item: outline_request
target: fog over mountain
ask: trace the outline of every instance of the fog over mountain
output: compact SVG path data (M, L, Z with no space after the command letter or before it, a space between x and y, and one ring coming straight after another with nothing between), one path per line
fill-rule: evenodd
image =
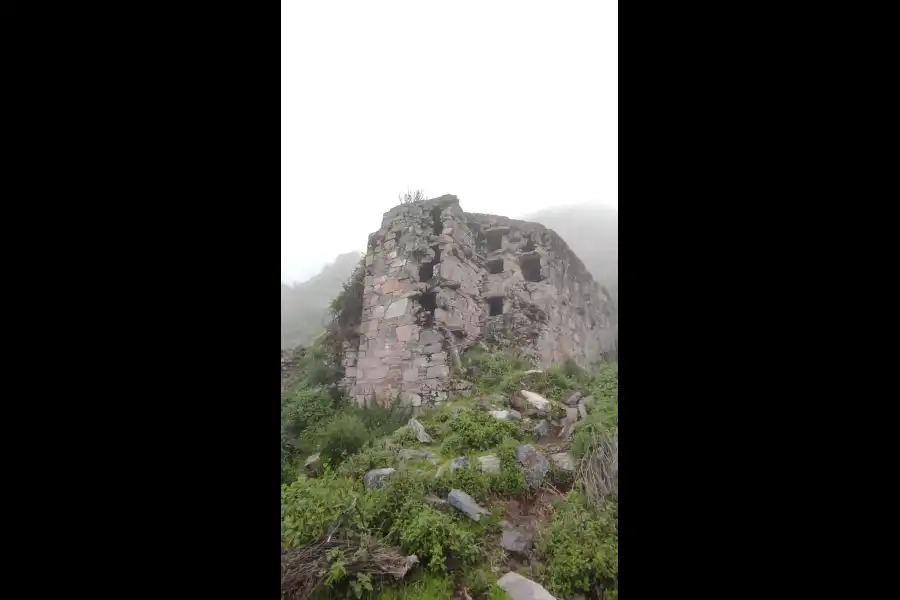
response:
M330 302L341 290L343 285L348 279L361 257L361 252L349 252L336 257L335 261L327 265L315 276L304 282L288 286L282 282L281 289L282 313L282 348L286 348L308 344L323 331L328 319L328 307Z

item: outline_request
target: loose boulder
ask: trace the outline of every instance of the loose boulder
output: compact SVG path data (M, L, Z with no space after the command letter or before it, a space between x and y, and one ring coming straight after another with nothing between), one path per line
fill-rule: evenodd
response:
M507 527L502 533L500 543L501 547L510 552L525 554L529 552L533 545L533 536L530 532L512 527Z
M463 491L454 489L448 494L447 501L451 506L461 511L474 520L479 521L482 516L487 516L491 514L488 510L476 503L474 499Z
M525 390L521 390L519 393L521 398L538 412L542 416L546 416L551 404L549 400L536 393Z
M551 454L550 459L553 463L555 467L563 471L574 472L575 468L575 462L574 458L571 454L564 452Z
M511 600L557 600L554 596L549 593L544 587L537 583L514 572L510 572L501 577L497 582L497 586L504 590Z
M566 416L563 422L563 426L573 424L577 422L579 418L579 411L577 407L566 407Z
M529 487L536 488L540 486L550 468L550 464L546 456L538 452L533 446L525 444L518 447L517 452L517 462L522 470Z
M422 443L431 443L432 439L426 431L423 425L419 421L412 417L409 421L407 426L413 431L415 432L417 440Z
M588 418L588 414L585 403L583 402L579 402L577 406L577 409L581 419L586 419Z
M572 407L576 407L583 394L580 392L575 392L569 396L566 402L567 406Z
M383 487L385 480L395 472L395 468L383 468L371 470L364 475L364 484L367 489L380 489Z
M521 420L521 415L518 411L512 410L493 410L488 412L494 417L499 420Z
M548 420L543 419L535 426L534 431L535 435L539 438L548 435L550 431L550 425Z

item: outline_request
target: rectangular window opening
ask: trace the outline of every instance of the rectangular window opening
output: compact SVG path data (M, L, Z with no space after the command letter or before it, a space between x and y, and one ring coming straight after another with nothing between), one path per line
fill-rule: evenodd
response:
M487 269L490 274L498 274L503 272L504 268L504 262L502 258L498 259L487 261Z
M488 251L491 252L501 249L502 245L503 231L491 231L486 234L487 239L487 243Z
M519 261L523 276L527 282L538 282L542 280L541 271L541 264L540 257L536 255L522 256Z
M497 297L493 298L488 298L489 316L495 316L503 314L503 307L504 299L501 297Z

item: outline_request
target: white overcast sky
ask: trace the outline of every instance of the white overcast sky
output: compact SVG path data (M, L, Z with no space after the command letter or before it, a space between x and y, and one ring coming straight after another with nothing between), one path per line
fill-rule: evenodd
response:
M618 207L618 137L617 0L539 2L484 0L478 2L281 0L281 254L282 282L304 281L340 253L365 249L368 234L380 228L382 214L398 203L397 195L408 188L423 189L428 197L455 193L466 211L521 217L544 207L588 203Z

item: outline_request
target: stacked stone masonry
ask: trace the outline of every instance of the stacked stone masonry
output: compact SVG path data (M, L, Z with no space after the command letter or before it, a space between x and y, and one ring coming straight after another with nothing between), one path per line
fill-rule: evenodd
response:
M417 406L425 402L440 402L448 398L451 370L463 351L482 340L494 345L523 347L540 367L552 366L570 358L582 366L596 360L613 345L610 297L595 281L579 259L557 234L539 224L491 215L463 213L456 196L448 196L400 205L384 214L381 228L369 236L365 262L366 268L362 318L358 340L345 346L345 385L360 406L387 402L399 396L402 403Z

